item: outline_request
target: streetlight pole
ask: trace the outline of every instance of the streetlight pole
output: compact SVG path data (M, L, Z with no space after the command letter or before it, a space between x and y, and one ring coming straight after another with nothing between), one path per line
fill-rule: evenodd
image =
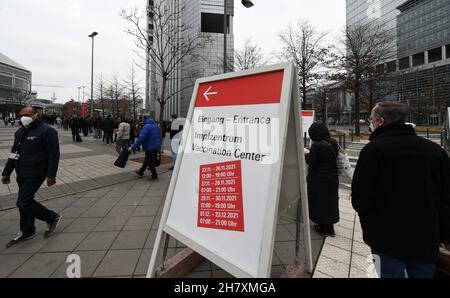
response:
M96 32L94 32L88 37L92 38L92 52L91 71L91 87L90 112L90 116L92 119L94 112L94 102L93 82L94 64L94 37L98 35L98 33Z
M228 24L227 20L228 20L227 16L228 8L228 1L230 0L224 0L224 50L223 65L223 69L224 73L228 73L227 49L227 31ZM246 8L250 8L255 5L249 0L242 0L241 2Z

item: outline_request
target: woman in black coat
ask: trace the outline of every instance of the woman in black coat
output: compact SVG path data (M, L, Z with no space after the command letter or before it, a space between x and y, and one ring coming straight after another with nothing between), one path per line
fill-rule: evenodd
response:
M308 195L310 219L317 224L314 228L316 231L326 236L330 236L334 237L334 224L339 222L339 200L338 193L339 183L338 172L336 163L339 150L337 142L331 138L328 128L320 122L315 122L308 131L313 144L309 152L306 156L306 161L309 166L307 180Z

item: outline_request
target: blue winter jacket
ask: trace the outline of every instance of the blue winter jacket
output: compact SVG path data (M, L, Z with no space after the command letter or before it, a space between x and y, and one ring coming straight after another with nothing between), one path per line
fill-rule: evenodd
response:
M149 117L145 121L144 126L140 133L138 140L132 145L132 151L136 150L140 146L142 146L144 151L148 152L149 151L160 150L161 146L160 130L158 126L153 119Z

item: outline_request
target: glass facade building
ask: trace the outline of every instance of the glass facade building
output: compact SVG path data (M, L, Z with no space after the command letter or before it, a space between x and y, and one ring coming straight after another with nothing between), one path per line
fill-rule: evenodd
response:
M391 72L395 78L396 90L388 99L401 101L410 105L411 109L410 121L425 125L442 125L445 119L445 106L450 97L450 0L347 0L347 26L357 25L369 22L382 22L395 36L393 43L396 49L394 57L385 62L384 68L386 72Z
M9 116L18 111L26 102L28 100L31 93L31 85L32 73L28 70L16 62L1 53L0 54L0 116L4 117Z
M179 25L184 25L189 29L182 33L178 32L173 32L174 38L182 40L185 38L195 39L197 43L203 43L206 39L210 41L201 47L196 47L194 52L183 60L176 71L176 74L170 79L168 88L169 88L168 94L173 95L165 106L164 116L165 120L170 118L170 114L175 113L182 117L186 117L188 112L196 79L218 74L223 73L224 41L224 9L225 1L227 1L227 54L230 65L233 63L234 46L233 23L234 8L233 4L234 0L155 0L162 2L169 7L171 11L180 11L180 16ZM150 92L151 96L150 101L155 101L159 82L158 75L152 72L150 82ZM158 104L150 103L150 107L154 104L158 120L159 114Z

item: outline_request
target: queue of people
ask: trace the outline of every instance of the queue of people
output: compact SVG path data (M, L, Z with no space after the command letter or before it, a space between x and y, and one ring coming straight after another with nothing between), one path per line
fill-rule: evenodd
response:
M406 272L409 278L433 278L436 273L436 265L439 254L439 248L443 246L450 250L450 159L445 150L435 143L418 136L411 125L405 124L409 113L409 106L396 102L381 102L376 105L372 111L370 124L372 132L369 144L362 149L354 172L351 195L353 207L359 215L362 228L364 241L372 250L377 270L381 278L404 278ZM323 236L334 237L335 233L333 225L339 222L339 177L337 167L337 160L340 149L324 124L317 122L310 127L309 133L313 143L310 149L304 149L308 166L307 184L310 218L315 224L314 229Z

